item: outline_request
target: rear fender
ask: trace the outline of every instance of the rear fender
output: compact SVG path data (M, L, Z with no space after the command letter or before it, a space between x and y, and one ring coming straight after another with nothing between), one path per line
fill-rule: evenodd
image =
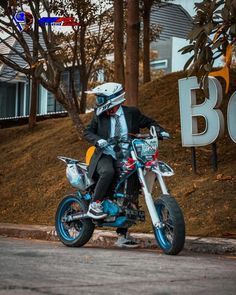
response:
M86 171L88 170L88 165L86 163L82 162L78 162L77 165L81 168Z

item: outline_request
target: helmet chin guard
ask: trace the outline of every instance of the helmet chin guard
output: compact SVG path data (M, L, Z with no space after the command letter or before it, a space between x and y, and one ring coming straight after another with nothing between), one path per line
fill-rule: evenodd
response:
M125 100L125 92L121 84L117 83L109 82L107 83L106 83L96 87L90 91L85 91L88 93L92 93L96 95L96 107L97 105L96 111L96 115L98 116L102 114L104 112L118 105L123 103Z

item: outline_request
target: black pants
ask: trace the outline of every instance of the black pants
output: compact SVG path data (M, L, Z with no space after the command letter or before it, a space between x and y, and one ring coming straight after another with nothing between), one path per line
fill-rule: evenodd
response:
M113 180L115 173L114 162L114 158L113 160L112 156L103 154L101 158L99 160L96 168L96 172L98 175L98 180L95 188L93 197L93 201L98 201L96 200L102 201L106 196L108 190ZM127 228L117 228L116 232L118 233L116 234L126 235L127 231Z
M93 201L98 201L96 200L102 201L106 196L108 189L110 186L115 175L114 160L112 156L103 154L101 158L99 160L97 164L96 171L97 176L98 174L98 180L95 188L93 197Z

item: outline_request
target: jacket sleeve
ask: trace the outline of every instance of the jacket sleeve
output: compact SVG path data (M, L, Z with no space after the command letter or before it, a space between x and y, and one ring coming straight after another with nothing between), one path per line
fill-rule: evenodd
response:
M86 140L92 144L95 145L98 140L102 138L101 137L97 135L97 132L98 124L96 115L94 115L94 116L90 123L85 127L83 135Z
M163 128L154 120L148 117L141 113L139 109L136 109L137 113L138 122L139 126L139 128L150 128L151 126L155 126L157 131L157 132L161 132L164 131L164 128Z

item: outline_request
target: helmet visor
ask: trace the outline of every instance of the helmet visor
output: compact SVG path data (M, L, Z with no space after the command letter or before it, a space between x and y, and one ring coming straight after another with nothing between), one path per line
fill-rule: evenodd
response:
M123 93L124 91L122 88L121 90L109 96L103 95L97 95L96 98L96 102L97 106L100 106L106 103L107 103L107 101L117 97Z
M97 106L100 106L106 103L108 98L109 97L103 96L98 96L100 95L96 96L96 102Z

